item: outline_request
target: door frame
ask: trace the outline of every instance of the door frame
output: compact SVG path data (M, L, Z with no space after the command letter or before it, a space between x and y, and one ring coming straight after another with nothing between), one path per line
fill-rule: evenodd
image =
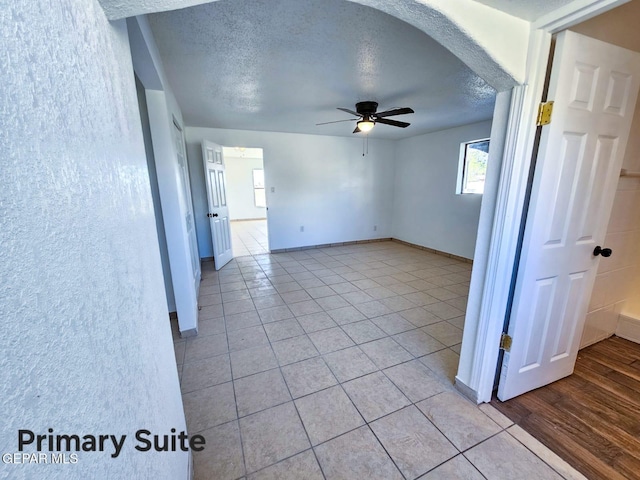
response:
M536 139L536 120L538 105L542 98L553 34L596 16L629 1L625 0L577 0L543 17L531 25L525 84L513 87L495 209L487 214L490 227L488 255L486 259L486 268L481 268L472 275L468 306L477 305L478 316L467 313L459 366L456 378L456 387L467 396L479 404L491 400L500 351L499 344L505 321L519 248L519 237L525 208L529 175ZM481 257L487 254L477 250L487 246L478 238L475 256Z
M198 307L197 294L190 252L191 248L186 227L184 205L182 205L177 174L177 154L173 131L175 118L179 125L183 124L180 111L170 91L165 91L166 80L161 70L157 68L152 51L151 31L146 17L127 18L127 32L129 36L133 72L137 74L145 89L159 189L163 220L165 227L170 269L180 333L182 337L197 335L198 323ZM187 192L186 202L192 202L191 193Z
M241 143L241 144L236 147L243 148L252 149L257 149L261 150L262 154L261 160L262 162L262 169L264 174L265 182L265 198L267 206L265 208L265 212L264 214L267 227L267 242L269 246L270 246L269 229L269 220L268 209L269 203L268 196L269 198L266 179L265 152L264 147L258 146L248 146ZM224 154L224 148L231 149L235 148L235 147L231 147L220 144L223 149L223 156ZM272 252L271 251L270 247L268 248L268 253ZM229 183L228 181L227 186L228 188ZM232 247L233 245L233 238L232 240Z

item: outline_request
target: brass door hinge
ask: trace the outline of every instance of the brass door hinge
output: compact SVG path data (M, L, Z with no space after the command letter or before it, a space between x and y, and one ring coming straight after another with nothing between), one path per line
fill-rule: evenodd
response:
M509 352L511 348L512 342L512 337L505 333L502 333L500 343L500 349L505 350L503 351Z
M541 126L548 125L551 121L554 101L550 101L548 102L543 102L539 104L538 114L537 119L537 126Z

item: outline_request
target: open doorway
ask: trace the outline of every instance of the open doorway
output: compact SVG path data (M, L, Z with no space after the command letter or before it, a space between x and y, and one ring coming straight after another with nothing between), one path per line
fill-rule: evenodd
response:
M232 243L234 256L243 256L265 254L269 252L267 214L263 152L262 148L232 147L223 147L223 154L226 166L227 191Z

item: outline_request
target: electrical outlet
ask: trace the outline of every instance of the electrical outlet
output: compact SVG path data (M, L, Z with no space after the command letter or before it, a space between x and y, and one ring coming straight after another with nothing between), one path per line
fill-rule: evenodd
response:
M373 227L373 231L377 231L377 225L374 225Z
M275 187L271 187L270 189L271 193L275 193Z
M304 232L304 226L300 226L300 232Z

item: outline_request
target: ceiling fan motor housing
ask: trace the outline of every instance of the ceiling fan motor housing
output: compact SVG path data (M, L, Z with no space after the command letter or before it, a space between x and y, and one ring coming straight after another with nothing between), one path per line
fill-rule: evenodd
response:
M356 103L356 110L358 114L365 115L372 115L376 113L378 105L378 103L373 101L365 101Z

